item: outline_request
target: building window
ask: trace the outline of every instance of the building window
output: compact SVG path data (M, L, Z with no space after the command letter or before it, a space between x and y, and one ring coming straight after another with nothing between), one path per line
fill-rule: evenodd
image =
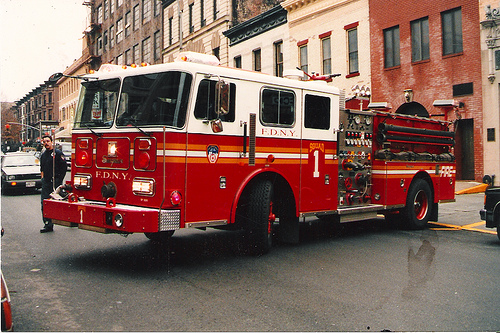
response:
M274 43L274 64L275 76L282 77L283 75L283 41L279 41Z
M428 17L417 20L410 22L411 28L412 57L412 61L415 62L421 61L429 59L429 26Z
M300 68L304 73L308 73L308 54L307 43L300 46L299 47L299 62Z
M110 0L110 14L113 14L115 10L115 0Z
M220 47L217 47L212 50L212 54L220 60Z
M358 43L357 28L355 28L347 31L348 42L349 64L349 74L352 74L359 73L358 50Z
M135 5L133 9L133 18L134 22L133 25L133 29L134 31L138 29L139 29L140 12L139 5Z
M161 35L159 30L154 33L154 60L160 59L161 55Z
M116 59L116 64L119 65L124 65L123 58L123 54L121 54L117 56Z
M205 15L204 17L205 11L204 0L200 0L200 13L201 27L204 27L206 24Z
M395 26L384 30L383 32L384 38L384 67L387 68L395 67L400 65L400 39L399 26Z
M193 17L193 11L194 5L193 3L189 5L189 11L188 15L189 23L189 33L193 33L194 32Z
M131 50L129 49L125 51L125 64L129 65L129 64L133 63L133 59L131 57Z
M106 31L104 31L103 36L103 50L105 51L107 49L108 41L108 32Z
M123 19L121 18L117 21L116 26L117 31L116 34L116 42L117 44L123 40Z
M109 7L108 0L104 0L104 19L105 21L108 17L108 9Z
M102 24L103 22L103 10L102 5L99 5L97 9L97 22L98 24Z
M113 24L111 27L110 25L109 32L109 45L110 49L114 46L114 42L115 30Z
M132 61L137 64L141 62L140 55L140 53L139 44L137 44L133 46L133 57Z
M218 8L217 5L217 0L213 0L213 20L216 21L217 19Z
M443 46L443 55L447 55L459 53L463 51L463 40L462 29L461 8L457 8L441 13L442 25L442 30L443 38L442 36Z
M161 14L161 10L162 6L161 2L163 1L159 0L152 0L154 1L154 5L153 9L154 17L156 17Z
M122 4L123 6L123 0L117 0L117 8L121 6Z
M495 128L487 128L487 140L488 142L492 142L496 141L495 134Z
M259 72L261 72L261 49L257 49L253 51L253 70Z
M148 37L142 41L142 61L147 63L151 63L151 48L150 37Z
M237 56L235 57L234 58L234 67L237 68L242 68L242 61L241 56Z
M129 10L125 15L125 37L131 36L130 35L131 27L131 13Z
M321 38L322 58L322 66L323 74L330 74L332 73L331 60L331 39L330 37L326 37L322 39Z
M168 20L168 24L169 42L169 46L173 44L173 17L170 17Z
M102 38L100 35L97 39L97 55L102 55Z
M142 23L144 24L150 21L151 19L151 0L143 0L142 5L143 3L143 10Z

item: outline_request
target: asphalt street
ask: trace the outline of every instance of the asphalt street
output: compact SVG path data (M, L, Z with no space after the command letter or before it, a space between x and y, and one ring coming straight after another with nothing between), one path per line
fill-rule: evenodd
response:
M408 231L388 226L383 219L346 224L328 235L320 222L304 226L301 231L301 242L297 245L277 245L268 255L257 257L246 255L239 233L214 230L181 230L175 234L169 247L160 247L139 234L129 236L107 235L57 226L52 234L40 234L39 194L13 195L2 196L1 221L7 232L2 240L2 269L11 291L15 331L383 331L500 331L500 320L497 311L500 300L498 288L500 242L495 235L466 227L480 222L479 211L483 202L483 194L457 195L457 202L440 205L440 222L423 231Z

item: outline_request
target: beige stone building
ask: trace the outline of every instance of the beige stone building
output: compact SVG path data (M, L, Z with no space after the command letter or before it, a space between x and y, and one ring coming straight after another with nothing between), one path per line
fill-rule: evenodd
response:
M481 22L481 46L483 109L483 115L484 119L483 126L484 158L484 174L490 176L495 175L497 179L494 184L498 185L500 173L500 146L499 142L500 118L500 9L498 1L487 0L481 1L479 6Z
M333 79L333 84L346 91L346 97L355 96L354 88L358 87L357 96L370 91L371 72L370 63L370 29L368 0L319 0L315 1L287 0L281 3L288 13L289 41L290 63L285 65L286 69L298 67L309 73L330 74L342 74L338 77Z

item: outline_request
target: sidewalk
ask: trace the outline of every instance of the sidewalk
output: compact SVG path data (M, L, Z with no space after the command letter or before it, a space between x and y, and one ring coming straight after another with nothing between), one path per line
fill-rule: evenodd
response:
M483 206L483 194L488 185L472 181L456 181L455 192L455 202L440 205L439 212L440 213L439 222L430 222L431 229L436 230L466 230L486 233L496 235L496 229L488 228L485 227L485 222L480 220L479 211ZM462 217L457 220L456 216Z
M484 192L488 186L485 184L473 181L456 181L455 186L455 195L468 194Z

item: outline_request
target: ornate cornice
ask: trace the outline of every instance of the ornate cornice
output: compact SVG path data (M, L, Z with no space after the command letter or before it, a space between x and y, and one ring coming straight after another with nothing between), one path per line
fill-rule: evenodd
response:
M222 33L230 40L231 46L239 43L263 33L281 25L287 23L287 11L280 6L277 6L272 9L257 16L249 20L235 26Z

